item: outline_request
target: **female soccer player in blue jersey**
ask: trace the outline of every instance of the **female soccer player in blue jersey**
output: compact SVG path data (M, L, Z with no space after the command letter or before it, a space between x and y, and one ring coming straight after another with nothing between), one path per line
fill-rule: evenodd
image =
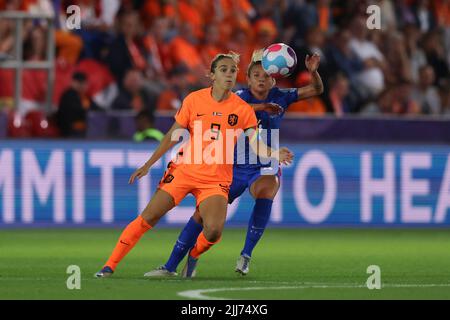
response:
M267 145L270 146L271 140L271 130L280 128L281 119L289 105L299 100L319 95L323 92L323 83L317 70L320 63L320 55L306 56L305 64L312 77L312 81L310 85L301 88L281 89L275 86L275 80L264 71L261 64L262 51L258 51L253 54L252 61L249 66L247 72L248 88L243 89L236 92L238 96L254 107L260 128L267 130ZM235 162L233 169L233 179L229 194L229 204L237 198L248 188L255 200L255 204L249 221L245 243L238 260L235 271L245 275L249 272L249 265L253 250L261 237L269 220L273 201L278 191L280 184L279 177L281 173L279 167L271 168L269 164L263 164L259 161L253 165L249 161L249 156L247 153L244 165ZM203 228L200 215L196 211L182 231L175 245L168 261L162 266L145 274L148 277L177 275L176 270L178 265L195 243L198 236ZM182 272L183 276L188 272L190 256L189 254L186 265Z

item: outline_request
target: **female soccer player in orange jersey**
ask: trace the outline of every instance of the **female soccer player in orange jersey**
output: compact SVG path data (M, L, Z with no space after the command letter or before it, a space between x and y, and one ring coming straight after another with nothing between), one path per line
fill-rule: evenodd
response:
M257 121L254 111L250 106L231 91L236 82L238 58L236 54L220 54L211 62L210 75L212 82L212 87L196 91L187 96L175 117L175 122L149 160L132 174L129 181L131 183L147 174L151 166L163 156L179 140L171 138L176 134L178 129L189 129L190 138L177 160L170 162L157 190L143 212L124 229L110 257L102 269L96 273L96 277L107 277L113 273L118 264L140 239L143 234L155 226L160 219L190 192L196 197L197 211L203 222L203 229L190 253L189 267L186 277L193 276L199 256L220 240L226 216L229 189L233 174L233 162L227 163L225 156L229 147L233 153L236 137L224 133L228 130L252 130L251 146L255 153L273 158L282 163L291 163L293 155L286 147L275 151L265 145L257 144L255 140ZM215 161L202 158L205 153L211 152L211 148L215 150ZM200 149L195 148L200 138ZM196 156L200 153L200 159Z
M323 90L323 83L317 71L320 63L320 55L306 56L305 64L312 76L312 84L301 88L282 89L276 88L274 79L267 74L262 67L262 50L258 50L253 53L252 61L248 67L247 72L248 88L243 89L236 92L242 99L253 106L261 128L267 130L267 140L269 144L272 140L269 136L273 131L280 128L280 123L287 108L293 102L321 94ZM248 188L255 201L254 208L249 220L245 242L237 262L235 270L245 276L249 271L249 266L252 253L263 234L269 220L273 201L279 189L281 172L278 165L271 167L259 162L255 164L249 163L248 154L244 164L236 161L233 170L233 178L229 194L229 204L239 197ZM197 210L194 215L188 222L179 236L170 256L165 264L145 274L145 277L175 276L177 267L197 238L202 229L202 220ZM182 272L183 277L189 268L190 256Z

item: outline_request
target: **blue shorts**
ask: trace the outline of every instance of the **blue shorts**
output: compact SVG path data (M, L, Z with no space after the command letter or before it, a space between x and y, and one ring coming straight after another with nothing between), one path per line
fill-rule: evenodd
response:
M270 167L266 168L257 167L255 168L244 168L237 166L233 166L233 180L230 189L228 197L228 203L231 204L234 200L242 195L244 191L248 188L262 175L262 171L267 170L266 174L270 175L274 175L281 176L281 168L278 168L276 171Z

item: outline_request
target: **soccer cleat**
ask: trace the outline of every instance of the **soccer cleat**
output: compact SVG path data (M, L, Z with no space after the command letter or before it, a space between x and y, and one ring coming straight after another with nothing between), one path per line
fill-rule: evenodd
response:
M195 277L196 273L196 267L198 259L196 259L188 255L188 257L185 265L182 271L182 277L187 278L191 278Z
M172 272L168 271L164 265L162 265L155 269L144 274L144 277L158 277L175 276L179 275L175 272Z
M100 271L95 274L95 277L100 278L104 278L109 277L115 272L108 266L104 266Z
M247 275L249 271L250 257L246 255L241 255L238 260L236 266L235 271L241 274L242 275Z

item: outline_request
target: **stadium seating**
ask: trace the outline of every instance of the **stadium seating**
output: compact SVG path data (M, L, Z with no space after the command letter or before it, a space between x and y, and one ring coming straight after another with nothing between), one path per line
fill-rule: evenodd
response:
M7 120L7 136L14 138L28 138L32 137L39 138L54 138L59 137L59 133L54 116L47 117L44 112L37 110L30 111L24 116L14 112L9 112L6 116ZM0 120L0 126L2 121ZM1 138L1 131L0 136Z
M31 131L32 137L45 138L55 138L59 136L59 131L56 125L56 122L53 117L47 117L42 111L36 110L32 110L26 114L25 118L24 118L26 122L28 122L29 127Z

